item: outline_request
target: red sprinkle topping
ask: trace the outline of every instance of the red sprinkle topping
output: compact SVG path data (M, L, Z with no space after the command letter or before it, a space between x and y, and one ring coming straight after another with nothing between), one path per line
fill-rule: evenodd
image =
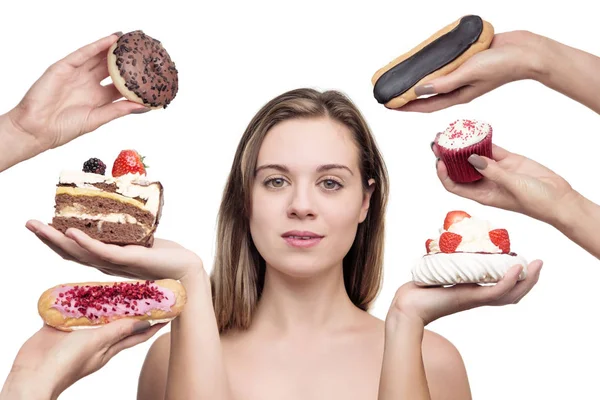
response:
M153 300L157 302L168 300L162 291L155 286L150 285L155 281L146 281L133 283L125 282L117 282L111 285L89 286L91 285L79 286L75 286L67 291L59 294L60 301L56 299L55 304L59 304L64 307L71 307L77 310L82 316L86 316L90 319L97 319L100 317L94 312L102 310L106 313L109 307L113 311L117 311L117 306L123 306L134 311L138 311L137 305L138 301ZM130 314L130 311L125 311L126 315ZM147 301L144 301L147 305L151 304ZM69 308L64 309L69 313ZM142 315L135 312L134 315Z

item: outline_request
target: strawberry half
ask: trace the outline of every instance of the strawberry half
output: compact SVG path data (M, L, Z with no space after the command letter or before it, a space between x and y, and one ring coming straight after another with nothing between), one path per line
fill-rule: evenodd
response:
M458 234L450 232L445 232L441 234L439 241L439 247L441 252L446 253L454 253L462 240L462 236Z
M427 239L426 243L425 246L426 244L426 249L427 253L431 253L430 244L433 240L431 239Z
M509 235L506 229L496 229L489 232L490 241L500 248L503 253L510 253L510 242Z
M466 218L471 218L471 216L467 213L463 211L450 211L446 216L444 222L444 230L449 230L450 226Z
M140 156L138 152L134 150L122 150L119 154L114 163L112 169L112 177L118 177L129 173L132 174L136 174L145 175L147 166L143 163L144 157Z

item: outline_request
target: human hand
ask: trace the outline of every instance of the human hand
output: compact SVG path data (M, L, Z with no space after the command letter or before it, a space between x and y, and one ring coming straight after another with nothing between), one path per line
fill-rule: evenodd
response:
M128 278L153 280L160 279L168 279L183 280L187 277L198 274L206 274L202 261L195 253L184 248L175 242L159 239L155 239L153 247L149 248L135 245L121 246L106 244L91 238L79 230L70 227L64 234L54 228L39 221L32 220L27 222L26 227L37 235L39 239L59 255L65 259L96 268L106 274Z
M400 315L420 323L424 326L442 317L470 309L483 306L500 306L518 303L533 287L537 283L543 262L537 259L528 265L526 278L518 282L518 278L524 266L517 265L508 270L502 280L493 285L484 286L477 284L458 284L451 287L420 287L413 282L409 282L400 287L395 295L388 315Z
M51 65L31 87L17 106L6 114L17 131L33 139L45 150L58 147L115 119L132 113L150 110L141 104L125 100L114 102L123 97L112 83L103 86L99 83L109 76L107 62L107 51L118 38L120 34L113 34L83 47Z
M23 344L16 357L5 385L0 395L0 399L10 399L12 395L27 393L28 398L55 399L70 386L79 380L103 367L110 359L123 350L144 342L158 332L165 324L157 324L151 327L149 322L130 319L121 319L94 329L66 332L60 331L45 325Z
M526 31L512 31L495 35L489 48L474 55L454 71L449 74L432 80L415 88L415 92L420 96L436 94L434 96L414 100L397 109L398 111L433 112L459 104L464 104L509 82L525 79L533 79L542 68L542 62L537 53L539 36Z
M540 164L523 156L508 151L496 145L492 145L492 159L477 155L471 155L469 162L483 175L482 179L476 182L464 184L456 183L449 178L446 167L443 161L439 159L439 151L436 144L432 144L432 149L438 160L436 164L437 175L446 190L459 196L473 200L481 204L521 213L552 225L558 221L560 209L578 199L578 193L572 188L568 182L551 170Z

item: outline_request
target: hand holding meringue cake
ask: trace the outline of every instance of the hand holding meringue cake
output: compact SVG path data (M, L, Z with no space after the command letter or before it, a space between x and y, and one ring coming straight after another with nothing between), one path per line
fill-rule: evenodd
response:
M140 245L151 248L154 241L154 233L160 220L163 203L163 188L160 182L151 182L146 177L146 171L143 159L135 150L122 150L114 162L111 176L105 176L106 166L102 161L96 158L91 158L84 163L82 171L65 171L61 173L55 196L55 214L50 225L64 233L69 228L76 228L93 238L109 244L124 245Z
M437 239L427 239L426 244L426 253L413 268L412 273L413 281L420 286L439 286L466 283L497 283L511 267L522 264L523 270L518 279L525 279L527 272L527 262L525 258L511 251L511 246L508 231L503 228L495 228L487 221L472 217L464 211L451 211L446 216L443 227Z

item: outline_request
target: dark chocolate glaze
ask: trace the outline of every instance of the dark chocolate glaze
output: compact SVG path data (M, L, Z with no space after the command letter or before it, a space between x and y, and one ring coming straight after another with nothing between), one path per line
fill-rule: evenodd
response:
M159 41L145 34L140 29L123 35L118 39L116 49L112 52L117 58L116 64L120 74L124 78L126 87L140 97L145 105L152 107L167 107L175 97L178 91L178 70L167 52Z
M384 104L407 91L423 78L448 64L457 58L479 39L483 28L483 21L479 16L469 15L462 18L457 26L453 29L427 45L422 49L384 73L376 82L374 88L374 95L379 104Z

